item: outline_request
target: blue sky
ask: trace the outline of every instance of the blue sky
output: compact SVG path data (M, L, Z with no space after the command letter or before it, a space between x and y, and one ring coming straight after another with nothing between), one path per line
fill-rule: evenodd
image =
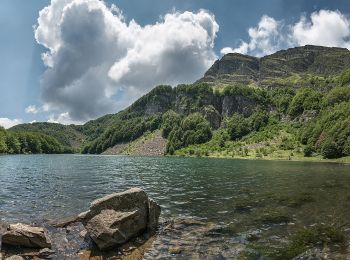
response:
M221 57L223 53L234 51L259 56L265 55L279 49L306 44L335 45L347 48L350 34L348 25L350 10L350 6L347 0L316 1L312 0L221 0L217 1L207 0L109 0L103 6L92 3L98 0L89 0L85 7L77 3L65 17L65 22L61 27L51 28L47 21L38 24L39 11L51 4L51 12L60 9L47 0L2 0L0 7L1 40L0 45L0 119L0 124L7 126L20 122L42 121L73 122L81 123L107 113L117 112L148 91L155 85L163 82L174 85L181 82L190 82L202 75L213 60ZM110 26L120 23L111 34L101 25L110 22ZM40 54L52 51L44 64ZM61 40L52 35L55 31L62 31ZM39 26L38 37L34 35L34 25ZM120 10L110 9L111 3ZM120 18L109 18L112 13ZM134 19L135 27L128 24ZM188 20L195 26L189 28ZM158 50L152 48L159 43ZM49 69L50 62L55 64ZM82 67L76 64L87 64ZM201 8L207 10L200 13ZM165 35L173 31L173 35ZM84 39L90 43L84 44ZM154 77L148 76L154 72ZM58 14L63 15L62 9Z

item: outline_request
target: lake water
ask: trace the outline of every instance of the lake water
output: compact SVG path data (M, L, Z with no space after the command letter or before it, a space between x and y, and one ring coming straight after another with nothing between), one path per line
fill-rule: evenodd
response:
M87 210L91 201L104 195L125 190L131 187L141 187L162 206L162 219L194 219L224 228L222 232L226 234L232 243L246 244L245 238L253 233L257 234L257 240L266 241L285 239L296 230L305 226L311 226L318 223L346 224L350 218L350 167L345 165L318 163L261 161L188 158L105 156L63 155L21 155L17 156L0 156L0 220L11 222L19 221L33 223L70 216Z

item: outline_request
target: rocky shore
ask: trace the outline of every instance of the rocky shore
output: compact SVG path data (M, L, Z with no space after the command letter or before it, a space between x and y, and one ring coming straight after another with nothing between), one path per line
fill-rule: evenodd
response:
M158 227L158 221L161 210L159 205L149 197L142 189L137 188L133 188L124 192L112 194L92 202L89 210L80 214L73 218L62 221L51 222L39 227L21 223L13 224L8 224L2 223L0 226L1 248L0 259L10 260L33 259L37 260L42 259L75 259L84 260L92 259L96 260L101 259L141 259L146 249L154 238L154 235Z
M350 229L343 229L323 224L309 226L303 228L290 237L285 234L273 232L273 228L280 227L287 230L296 224L287 217L273 212L259 215L254 224L242 227L242 222L233 223L211 222L204 218L187 217L172 219L159 219L160 213L160 207L142 189L134 188L124 192L112 194L96 200L91 203L89 210L71 218L46 222L41 225L13 224L0 223L0 260L55 259L98 260L108 259L112 260L119 259L129 260L146 259L247 259L264 259L265 255L271 259L349 259L350 245L346 244L345 237L349 236ZM294 207L300 205L300 200L287 201ZM251 209L240 202L239 209L244 211Z

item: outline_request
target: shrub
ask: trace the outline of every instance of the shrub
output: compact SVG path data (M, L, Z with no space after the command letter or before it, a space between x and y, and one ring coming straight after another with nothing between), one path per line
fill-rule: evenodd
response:
M163 114L162 119L162 136L167 139L171 131L174 127L179 125L181 121L181 116L172 110L170 110Z
M309 88L302 88L297 92L292 101L289 107L288 112L291 116L297 116L303 113L304 110L316 110L320 109L320 105L322 98L322 94L319 92Z
M328 140L323 144L322 149L322 154L323 158L330 159L337 158L341 156L341 152L337 144L334 142Z
M186 117L181 121L180 126L176 127L170 132L168 140L168 147L172 146L176 150L194 144L199 144L204 143L210 140L212 136L212 132L210 128L209 123L201 114L197 113L193 113Z
M304 157L311 157L314 151L314 149L310 146L309 145L305 147L303 151L304 153Z
M244 116L237 114L235 114L228 120L227 125L228 130L231 140L235 140L239 139L244 136L248 134L251 130L250 123L248 119L243 117Z

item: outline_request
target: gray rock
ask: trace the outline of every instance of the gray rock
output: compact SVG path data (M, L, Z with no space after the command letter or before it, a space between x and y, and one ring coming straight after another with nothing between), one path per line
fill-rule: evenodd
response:
M24 258L20 256L16 255L9 257L4 260L24 260Z
M14 224L9 225L8 230L3 234L2 239L2 244L5 244L15 246L20 246L32 248L44 248L51 247L51 243L45 232L44 228L38 227L34 227L20 223Z
M55 251L52 250L48 248L44 248L39 251L39 256L45 258L47 258L56 253L55 252Z
M158 226L158 222L161 211L161 209L159 205L152 199L149 199L148 210L149 210L148 215L148 221L147 226L148 230L152 232L156 230Z
M109 210L104 210L99 214L92 218L88 223L86 227L90 236L98 246L101 250L110 248L117 245L121 245L127 241L131 238L141 233L145 228L147 224L147 216L142 212L137 210L129 212L120 212L108 209Z
M86 215L85 218L89 219L98 214L103 210L108 209L112 209L120 211L131 211L136 208L143 211L147 212L148 206L148 197L146 193L142 189L138 188L132 188L128 190L123 192L117 193L112 194L96 200L91 203L90 210Z
M8 228L9 225L3 222L0 222L0 236L6 232Z
M112 247L121 245L133 238L147 231L153 231L157 228L161 207L155 202L148 198L147 194L140 188L133 188L124 192L112 194L97 200L93 201L88 212L80 214L78 218L82 219L88 234L101 250L107 249Z

